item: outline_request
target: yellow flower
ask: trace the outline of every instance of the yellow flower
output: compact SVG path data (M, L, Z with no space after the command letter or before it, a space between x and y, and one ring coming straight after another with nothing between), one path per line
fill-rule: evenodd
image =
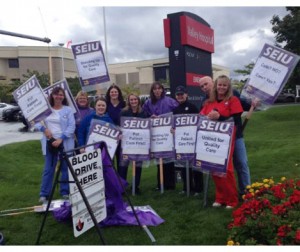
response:
M230 246L234 245L234 241L230 240L227 242L228 247L229 246Z
M249 191L250 193L254 192L254 189L251 188Z
M265 179L264 178L263 183L268 183L269 181L269 179Z
M281 177L281 180L282 182L286 180L286 177Z
M236 242L235 245L239 246L241 244L238 242Z
M266 188L269 188L271 186L268 184L264 184L265 189Z
M246 188L247 189L251 189L251 185L247 185Z

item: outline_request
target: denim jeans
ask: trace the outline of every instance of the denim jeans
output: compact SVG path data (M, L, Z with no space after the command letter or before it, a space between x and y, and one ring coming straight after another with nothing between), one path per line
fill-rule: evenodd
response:
M241 195L246 193L245 192L246 186L251 184L250 177L250 171L248 166L248 162L247 153L245 145L244 140L243 138L237 138L235 141L235 146L233 156L233 161L234 167L237 173L238 178L238 182L239 192Z
M54 180L55 170L58 160L60 154L53 154L49 152L48 147L46 152L44 168L42 178L41 188L40 193L40 197L49 197L51 192ZM61 165L61 174L60 180L63 181L68 181L68 166L66 160L65 160L60 157ZM60 183L60 195L68 195L69 193L69 184L67 183Z

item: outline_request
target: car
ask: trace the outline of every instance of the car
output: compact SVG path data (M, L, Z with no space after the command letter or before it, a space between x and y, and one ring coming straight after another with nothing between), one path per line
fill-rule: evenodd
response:
M289 93L284 91L280 93L277 98L275 102L276 103L288 103L295 102L295 94L291 93Z
M6 103L0 103L0 120L3 120L3 113L6 109L14 107L14 105Z
M12 106L4 110L3 111L2 116L3 120L8 121L20 121L20 113L19 113L21 109L20 108L20 107L16 105L12 105Z

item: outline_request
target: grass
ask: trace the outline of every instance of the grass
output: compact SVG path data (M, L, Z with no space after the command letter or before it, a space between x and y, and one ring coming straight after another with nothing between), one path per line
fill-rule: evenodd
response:
M153 190L156 184L156 166L152 166L143 169L141 184L142 195L131 197L132 205L150 205L166 222L158 226L149 228L156 240L156 245L226 245L228 233L227 226L231 219L232 212L224 209L215 209L210 206L214 199L214 186L212 182L209 184L208 207L203 209L203 197L188 197L177 194L182 190L182 183L177 183L175 191L167 191L163 194ZM273 177L276 181L283 176L290 178L300 177L300 157L299 153L300 139L300 105L292 106L275 106L268 110L254 113L249 121L245 131L245 140L247 148L250 169L253 182L266 178ZM37 204L41 179L43 160L39 141L28 141L20 143L6 145L0 148L0 210L32 206ZM14 216L0 217L0 230L4 235L7 245L35 245L39 229L44 215L33 212ZM77 238L74 238L71 223L59 223L49 214L41 237L40 244L49 245L98 245L102 244L94 228L85 233ZM101 229L105 242L109 245L152 245L146 233L136 226L118 227L107 227Z

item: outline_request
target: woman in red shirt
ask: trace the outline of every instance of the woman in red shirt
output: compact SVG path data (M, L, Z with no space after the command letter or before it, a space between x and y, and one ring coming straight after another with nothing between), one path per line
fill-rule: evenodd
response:
M201 115L205 115L211 120L223 121L233 117L235 124L235 129L233 137L235 137L235 133L241 131L242 125L241 114L243 113L243 109L239 99L232 94L232 88L230 83L230 79L224 75L220 75L215 81L214 86L208 100L205 103L200 113ZM212 175L216 188L215 202L213 203L213 207L219 207L225 204L227 209L230 209L234 207L238 204L238 196L232 160L232 158L234 147L234 139L233 139L230 153L226 176L222 177L212 173Z

